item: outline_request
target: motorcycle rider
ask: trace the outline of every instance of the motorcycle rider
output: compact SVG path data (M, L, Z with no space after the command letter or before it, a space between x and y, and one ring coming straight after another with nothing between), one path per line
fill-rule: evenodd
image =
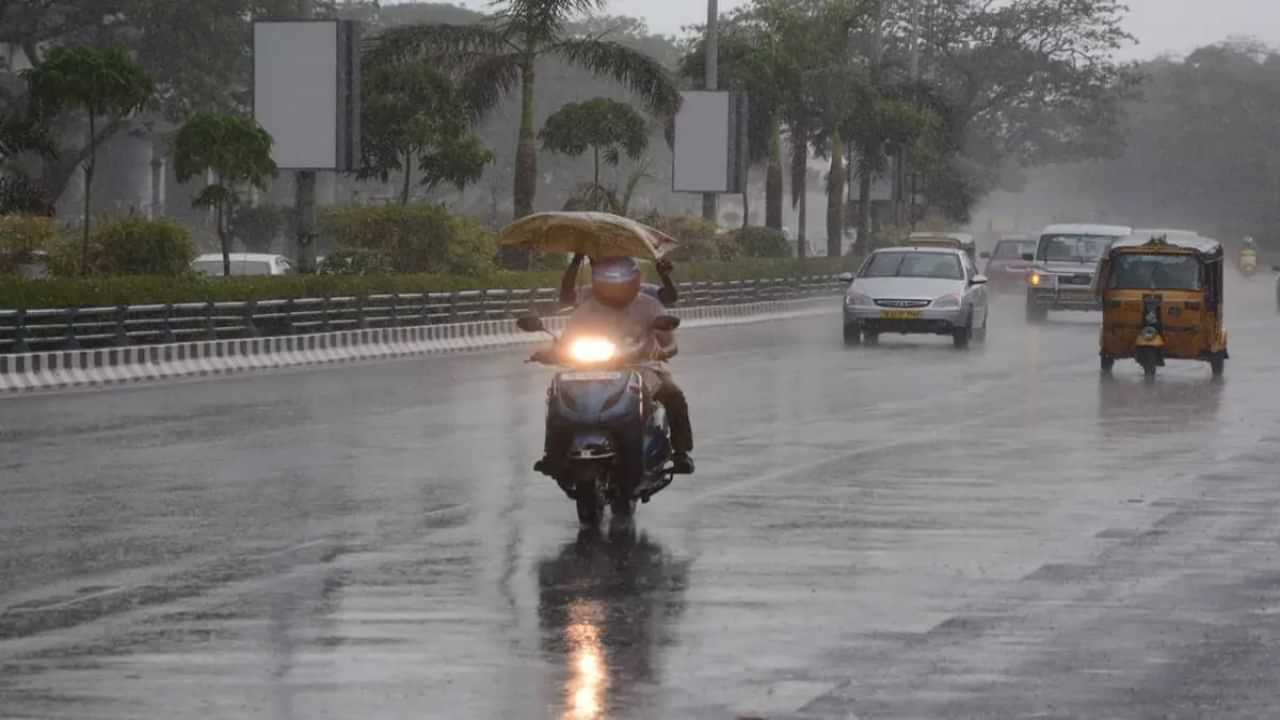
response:
M678 290L671 276L675 266L670 260L663 258L656 261L656 269L661 280L661 286L642 282L641 292L656 297L665 307L673 307L678 301ZM590 296L589 291L580 294L576 285L581 265L586 256L581 253L576 253L562 277L559 300L562 307L573 307Z
M565 333L566 337L582 333L604 334L643 339L642 356L653 356L662 362L676 355L678 350L673 333L654 331L652 325L655 319L664 314L663 304L649 294L641 293L643 273L634 259L627 257L608 257L592 263L591 293L570 315ZM670 423L673 465L675 474L692 474L696 468L689 454L694 447L687 399L664 364L644 370L645 382L653 391L653 398L664 406ZM560 444L566 440L548 426L544 457L534 465L534 470L553 476L563 453L559 451ZM544 350L533 355L535 360L545 361L549 357Z

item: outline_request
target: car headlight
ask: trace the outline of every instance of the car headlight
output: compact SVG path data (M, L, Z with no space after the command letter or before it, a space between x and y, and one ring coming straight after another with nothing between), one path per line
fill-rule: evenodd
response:
M869 296L858 291L851 291L846 296L846 304L851 307L862 306L870 306L874 305L874 300Z
M959 308L961 304L961 296L958 294L950 294L937 298L931 305L937 309Z
M575 340L570 344L569 355L574 362L586 364L606 362L614 358L618 349L614 343L606 339L589 337Z

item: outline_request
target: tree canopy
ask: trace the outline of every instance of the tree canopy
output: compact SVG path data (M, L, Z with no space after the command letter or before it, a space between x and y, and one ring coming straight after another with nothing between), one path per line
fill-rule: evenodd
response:
M246 184L262 189L278 170L271 156L272 138L256 121L246 117L227 114L201 113L186 122L178 132L174 142L175 170L180 181L186 181L212 173L215 178L193 200L194 206L215 208L216 214L216 229L221 243L224 260L224 274L230 275L230 248L226 228L227 210L239 202L239 186Z
M571 156L580 156L589 150L593 151L594 166L593 187L600 188L600 160L612 166L618 166L623 154L633 160L640 160L648 146L649 128L643 117L628 104L605 98L596 99L566 105L549 117L540 135L544 149Z
M461 189L478 180L493 156L471 129L480 109L472 106L465 92L449 74L424 60L401 62L383 60L384 64L370 62L365 74L363 112L363 155L359 178L376 178L386 183L393 172L403 173L401 204L408 203L415 164L421 174L418 184L429 190L446 181Z

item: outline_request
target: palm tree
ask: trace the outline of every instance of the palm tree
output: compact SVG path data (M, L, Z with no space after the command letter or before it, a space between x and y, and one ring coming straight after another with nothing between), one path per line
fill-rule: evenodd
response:
M495 0L496 11L483 23L472 25L419 25L391 29L373 39L369 57L376 61L379 56L422 57L462 68L469 78L463 85L472 89L472 102L479 109L491 107L518 84L520 88L521 112L513 190L516 219L533 212L537 181L537 140L535 108L536 66L539 59L550 55L601 76L611 77L638 95L652 113L664 118L674 115L681 101L674 79L658 60L618 43L598 37L577 37L569 35L565 27L573 16L605 9L608 0Z

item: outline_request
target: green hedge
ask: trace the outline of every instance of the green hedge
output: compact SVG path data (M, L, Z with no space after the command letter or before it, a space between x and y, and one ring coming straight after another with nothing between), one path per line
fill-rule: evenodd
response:
M20 266L32 262L34 253L49 251L56 239L55 223L51 218L22 215L0 215L0 274L18 273Z
M179 276L190 272L190 267L197 254L196 246L186 228L171 220L163 219L151 220L140 216L105 220L95 226L89 239L88 260L90 274L96 276L156 275L165 276ZM74 277L80 275L82 240L79 230L64 232L50 247L50 269L55 276Z
M441 273L482 276L494 271L497 252L496 238L490 231L472 221L454 216L441 206L426 204L326 209L319 217L319 231L333 252L358 251L380 255L385 260L378 262L400 273Z
M197 302L219 302L316 297L364 296L372 294L438 292L502 288L558 288L561 273L553 271L523 273L494 271L478 276L430 274L252 276L227 278L141 276L123 277L61 278L30 280L0 276L0 308L17 309L108 306ZM743 259L730 263L699 263L677 266L676 281L718 281L832 274L857 267L853 258L798 260Z

